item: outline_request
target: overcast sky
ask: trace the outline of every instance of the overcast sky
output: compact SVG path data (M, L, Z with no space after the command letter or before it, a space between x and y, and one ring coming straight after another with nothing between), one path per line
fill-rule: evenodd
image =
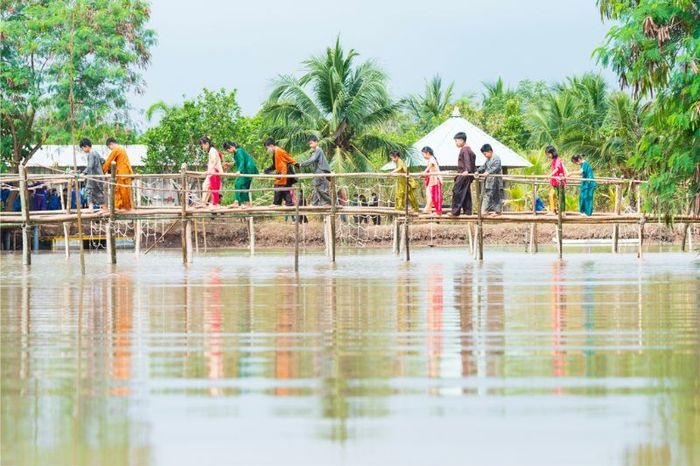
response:
M183 95L196 96L203 87L237 89L239 102L245 114L254 114L271 89L272 80L280 73L300 73L302 61L311 55L320 53L340 35L344 47L357 49L361 59L374 58L390 75L390 93L396 97L420 91L426 78L438 73L447 81L454 81L457 95L482 92L481 81L492 81L501 75L510 85L524 79L555 81L572 74L599 69L591 56L593 49L602 43L608 26L601 23L594 0L357 0L338 2L323 0L264 0L242 1L212 0L152 0L151 27L157 31L158 44L153 51L152 63L145 73L147 88L145 94L132 98L135 120L142 121L141 111L160 99L170 104L180 103Z

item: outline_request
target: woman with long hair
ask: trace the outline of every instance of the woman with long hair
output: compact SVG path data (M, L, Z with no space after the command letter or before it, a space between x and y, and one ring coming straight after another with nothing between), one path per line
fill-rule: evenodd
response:
M566 184L567 171L562 162L556 149L552 145L546 147L545 152L551 159L550 185L549 196L549 209L552 214L556 213L560 207L558 204L561 204L562 212L564 211L564 199L558 199L557 192L561 184L563 188Z
M424 146L421 151L422 155L427 162L427 166L423 173L426 175L425 181L426 193L426 204L423 211L426 215L432 213L433 208L439 217L442 213L442 205L443 201L442 186L442 178L439 174L440 168L432 148L428 146Z
M205 136L200 138L199 142L203 151L208 154L208 158L206 176L205 180L203 184L202 207L207 206L210 197L215 208L220 205L220 199L221 179L220 175L223 171L223 166L222 164L223 158L219 151L214 147L210 137Z

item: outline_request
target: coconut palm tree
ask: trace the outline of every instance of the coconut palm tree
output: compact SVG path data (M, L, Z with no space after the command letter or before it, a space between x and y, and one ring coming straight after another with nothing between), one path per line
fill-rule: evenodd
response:
M418 123L422 131L431 131L436 125L450 109L448 108L452 102L454 82L450 83L443 90L443 85L442 78L436 74L430 81L426 81L423 95L411 95L406 100L406 106L408 110Z
M269 128L270 134L293 151L305 149L308 136L315 135L330 158L332 168L337 171L368 171L371 167L370 156L374 153L386 154L392 149L406 150L403 146L391 141L378 131L378 127L392 118L399 111L399 105L390 99L386 87L387 75L371 60L356 64L357 52L352 49L345 54L338 37L334 46L327 48L326 53L304 61L305 73L299 79L289 75L281 75L262 111L265 126Z
M605 143L601 151L601 157L600 161L613 171L627 178L635 176L636 170L627 163L635 154L643 132L640 102L623 92L615 92L609 98L609 106L604 126Z

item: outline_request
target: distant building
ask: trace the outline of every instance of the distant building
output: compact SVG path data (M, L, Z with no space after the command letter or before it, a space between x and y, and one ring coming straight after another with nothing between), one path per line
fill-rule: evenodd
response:
M493 147L494 151L500 158L505 173L510 168L524 168L529 167L533 165L513 150L461 116L459 111L456 107L450 118L443 122L414 144L409 153L405 155L407 165L417 167L425 167L427 163L421 154L421 149L425 146L429 146L434 150L435 156L441 168L445 170L457 169L459 149L455 146L454 135L459 132L465 132L467 136L467 143L472 149L476 155L476 165L480 166L486 161L480 150L483 144L489 144ZM395 169L394 162L389 162L381 168L386 171Z
M43 145L29 160L27 164L29 173L56 173L50 169L64 170L73 168L73 146L69 145ZM147 146L143 145L125 145L126 150L133 168L138 168L143 166L145 162L147 151ZM82 150L76 146L75 152L77 167L81 168L85 166L86 158ZM104 159L108 156L109 150L103 145L94 144L93 149Z

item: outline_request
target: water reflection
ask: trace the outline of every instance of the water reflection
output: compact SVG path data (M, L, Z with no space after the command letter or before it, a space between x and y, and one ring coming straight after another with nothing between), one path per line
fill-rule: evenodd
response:
M341 448L348 464L364 464L372 451L380 463L420 464L418 432L425 443L440 442L457 465L466 453L494 452L488 441L508 442L513 452L526 445L532 456L511 457L521 463L545 464L553 448L595 464L700 464L700 352L700 276L697 264L676 258L623 262L611 267L606 256L557 260L541 258L524 268L519 254L477 264L432 249L429 255L417 251L414 263L379 268L375 265L395 258L381 255L346 259L335 269L326 268L321 258L298 276L268 261L264 272L253 271L254 259L241 256L223 266L220 260L202 261L185 271L177 267L178 256L154 259L148 272L129 264L98 270L82 281L69 271L56 273L59 258L43 254L35 261L54 271L48 275L35 266L27 273L11 258L3 257L0 292L2 369L2 458L6 464L77 464L226 463L228 458L213 447L235 433L242 463L333 463ZM283 446L305 445L305 462L286 456ZM459 431L467 439L494 433L469 446L450 440ZM510 462L506 452L497 451L494 463ZM522 435L524 424L543 435L535 436ZM561 435L561 447L552 446L546 438ZM271 438L279 448L260 448ZM377 452L377 444L389 449L386 457Z

